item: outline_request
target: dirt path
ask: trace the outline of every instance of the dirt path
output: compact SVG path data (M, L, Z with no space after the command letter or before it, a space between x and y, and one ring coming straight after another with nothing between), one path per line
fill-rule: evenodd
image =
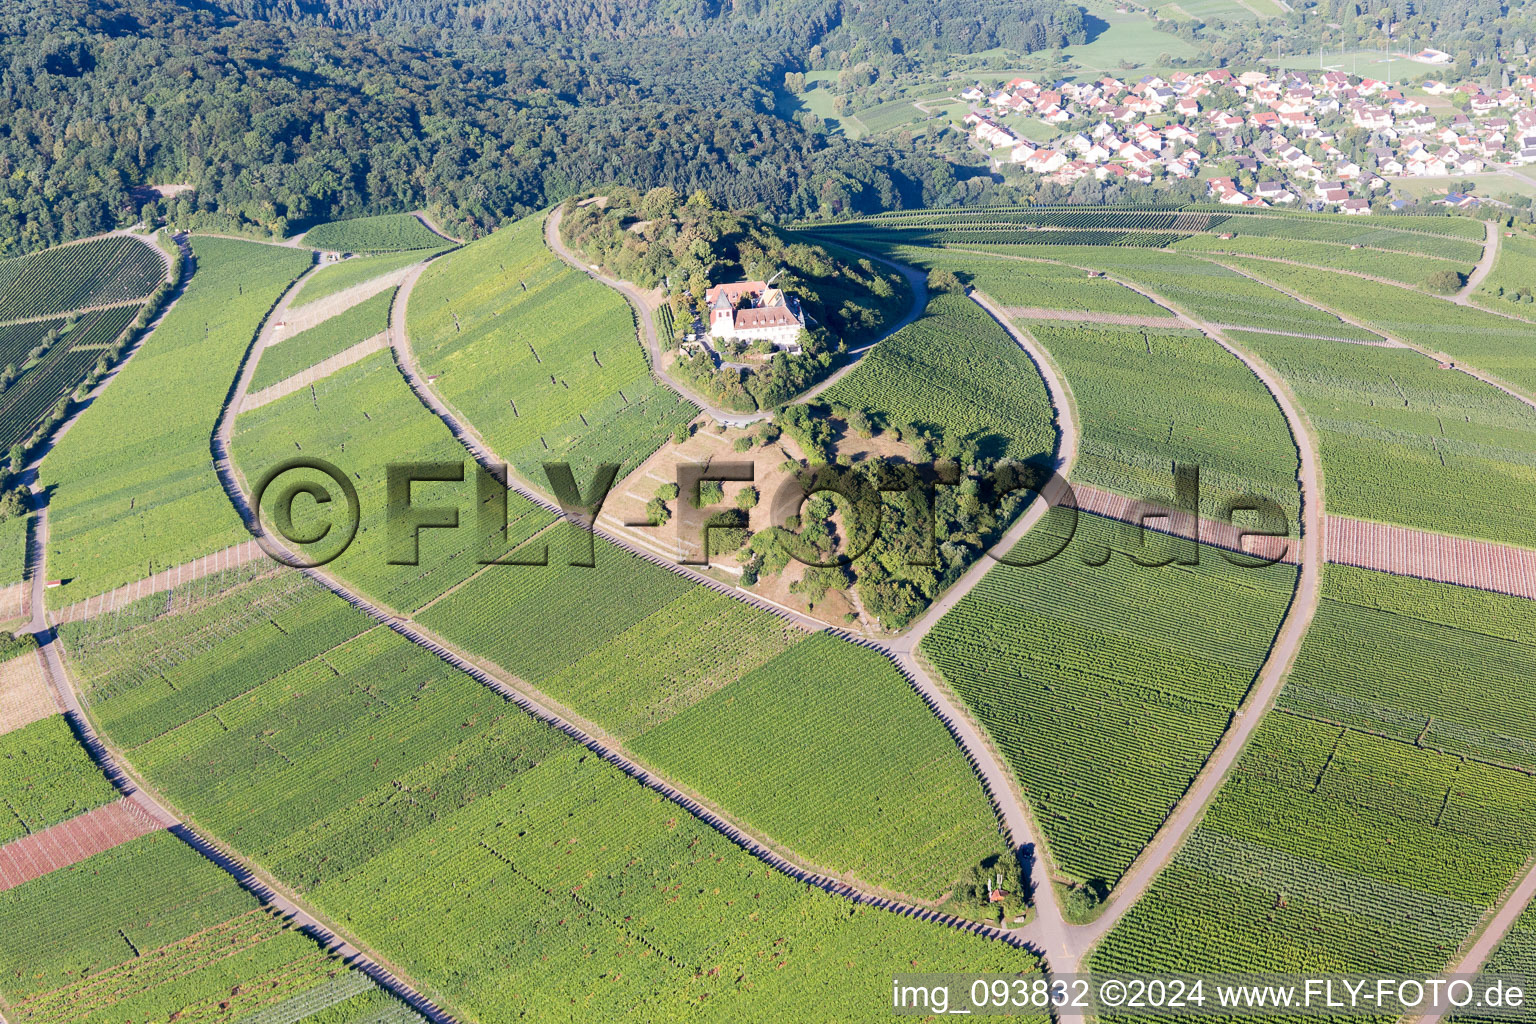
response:
M1484 968L1494 951L1512 929L1526 908L1536 897L1536 860L1527 865L1525 871L1503 901L1486 921L1474 943L1447 973L1454 974L1474 975ZM1447 1013L1432 1013L1418 1018L1417 1024L1441 1024ZM1527 999L1531 995L1527 989Z
M416 210L411 213L420 223L430 231L449 242L458 245L464 244L463 240L450 235L435 223L425 210Z
M389 609L383 608L325 571L305 570L305 575L371 617L593 751L637 781L667 798L748 852L797 880L853 901L920 918L1026 948L1033 948L1022 932L1005 930L968 920L852 885L848 880L795 863L766 837L754 835L696 795L662 778L629 757L520 680L510 679L465 654L431 631ZM418 265L402 285L392 312L390 339L402 374L424 405L441 419L478 462L496 472L502 463L472 428L460 422L451 409L425 387L415 367L404 327L410 292L426 265ZM254 361L249 359L215 430L213 445L217 473L227 494L259 545L277 556L291 557L289 551L254 519L245 482L228 454L234 422L253 371ZM821 623L754 600L751 596L635 548L599 530L594 531L624 549L718 591L762 607L765 611L814 631L823 628ZM564 512L514 476L507 484L532 502L565 519Z
M1296 590L1274 644L1253 686L1217 747L1161 828L1116 885L1102 914L1090 924L1073 928L1073 939L1083 956L1139 901L1158 874L1170 862L1201 817L1279 693L1318 606L1324 550L1323 490L1315 434L1285 382L1265 362L1233 345L1219 330L1194 318L1154 292L1125 280L1112 278L1176 313L1185 325L1202 331L1248 367L1268 390L1284 416L1299 454L1298 480L1301 498L1301 566Z
M997 307L1005 319L1054 320L1085 323L1098 323L1156 328L1165 328L1175 326L1177 321L1172 317L1141 316L1133 314L1121 314L1080 310L1009 306Z
M1485 222L1486 238L1483 255L1472 272L1468 277L1462 289L1450 298L1459 305L1471 305L1470 297L1495 266L1500 248L1500 232L1496 223L1492 221Z
M242 411L248 411L270 403L306 387L389 346L387 333L381 333L347 348L285 379L247 396L242 403Z
M653 376L681 397L700 408L703 413L720 423L735 426L745 426L772 418L772 412L760 410L752 413L737 412L714 407L690 389L673 378L662 369L662 353L650 307L638 289L626 282L608 276L584 263L566 247L560 237L560 225L563 219L563 208L555 207L545 220L545 241L550 250L572 267L621 294L629 303L636 318L640 340L648 353Z
M292 297L286 296L282 316L271 317L273 324L283 323L282 331L273 331L268 344L276 344L324 322L401 283L418 264L385 273L335 293L302 305L295 305L297 292L290 293Z
M1009 335L1031 359L1044 382L1056 421L1056 477L984 556L980 558L901 635L883 645L914 678L920 690L953 723L952 730L985 779L998 805L1014 846L1030 858L1036 918L1026 931L1043 951L1053 975L1069 975L1078 971L1078 958L1053 883L1055 873L1041 833L1011 768L967 711L927 670L918 653L922 639L991 569L994 558L1011 550L1064 495L1065 488L1057 481L1065 481L1077 459L1080 435L1074 398L1048 356L1030 335L1016 327L986 295L973 290L970 295Z

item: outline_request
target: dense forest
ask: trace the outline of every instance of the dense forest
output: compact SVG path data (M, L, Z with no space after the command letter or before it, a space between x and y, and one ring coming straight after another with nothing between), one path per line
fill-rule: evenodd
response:
M710 0L598 0L546 5L523 0L227 0L190 6L158 0L18 0L0 7L0 252L13 253L133 222L144 204L182 226L283 234L322 219L430 207L450 228L471 236L600 181L618 180L644 190L665 184L686 195L703 187L722 205L787 218L974 201L994 186L984 177L969 179L934 154L895 142L856 143L800 127L773 113L785 74L829 53L821 44L917 52L1061 40L1069 22L1082 32L1078 8L991 0L925 3L762 0L725 6ZM157 200L140 185L190 183L196 190L171 200Z

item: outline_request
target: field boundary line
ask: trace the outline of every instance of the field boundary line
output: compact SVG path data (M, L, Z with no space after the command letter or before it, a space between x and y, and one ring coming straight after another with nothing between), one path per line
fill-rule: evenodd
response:
M388 332L384 331L359 342L312 365L289 377L247 395L242 403L241 412L249 411L271 403L313 384L388 347Z

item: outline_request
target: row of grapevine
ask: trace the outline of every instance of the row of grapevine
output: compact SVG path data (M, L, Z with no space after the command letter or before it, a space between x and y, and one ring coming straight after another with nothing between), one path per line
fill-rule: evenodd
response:
M1312 268L1248 259L1236 259L1229 261L1264 280L1271 281L1398 338L1467 363L1528 390L1536 388L1536 324L1456 304L1416 291Z
M0 445L9 446L30 438L59 401L69 396L95 367L100 366L108 348L121 337L140 312L140 307L126 306L87 314L36 364L26 368L19 378L0 392Z
M51 315L91 306L146 298L165 278L165 265L154 244L144 239L116 236L49 249L0 262L0 321Z
M0 844L17 839L112 801L118 794L113 786L93 763L61 715L51 715L0 736L0 800L8 810L0 822Z
M5 997L7 1019L18 1024L117 1024L125 1020L194 1020L217 1024L379 1024L419 1024L421 1018L275 914L263 909L226 874L163 830L138 839L0 894L0 994Z
M302 241L305 246L313 249L348 252L386 252L440 248L445 245L445 240L427 227L413 214L391 214L325 223L310 229L304 234Z
M253 392L284 380L360 342L384 332L387 328L395 289L387 289L379 294L307 330L285 337L281 336L261 353L249 390Z
M1536 410L1471 376L1439 368L1435 362L1409 350L1324 342L1236 330L1230 339L1261 357L1286 379L1313 423L1328 492L1328 512L1339 515L1527 546L1536 534L1536 515L1525 498L1536 484Z
M226 239L195 238L198 268L185 293L119 376L42 464L42 485L52 488L50 572L70 582L47 593L61 607L237 542L246 534L210 466L209 434L257 329L281 293L311 264L305 251Z
M1129 558L1164 554L1159 541L1145 554L1129 528L1084 514L1075 523L1075 537L1060 555L1028 569L997 565L943 617L922 642L922 652L983 724L1008 760L1037 815L1060 870L1079 880L1113 884L1152 836L1203 765L1260 670L1291 598L1297 573L1287 565L1239 569L1210 548L1199 550L1199 565L1146 567ZM1058 547L1073 526L1064 512L1050 511L1013 554L1036 562Z
M407 315L409 334L423 372L437 378L433 386L525 476L543 485L542 462L568 460L586 472L597 463L590 449L599 446L628 472L655 451L676 426L694 419L698 410L655 381L636 333L634 315L621 295L567 266L543 245L543 217L530 216L433 263L416 286Z
M1006 945L846 903L777 873L607 763L387 629L377 628L335 646L320 637L256 672L239 667L242 690L206 712L194 699L184 722L134 749L131 759L156 787L393 963L466 1019L497 1019L511 1007L547 1020L609 1019L658 1008L730 1020L790 1017L831 971L879 1012L893 969L1037 972L1036 958ZM258 576L173 615L153 614L154 601L115 622L135 638L93 637L95 650L185 649L182 639L255 602L274 582ZM661 672L688 624L718 611L691 591L657 632L634 632L612 659L644 655ZM986 807L961 793L934 791L928 808L950 818L946 800L964 809L933 837L937 854L955 841L954 825L987 828ZM277 617L288 634L326 613L307 597ZM912 780L891 778L883 817L900 819ZM164 668L187 691L223 685L213 674L196 675L178 664ZM856 835L869 829L863 814L839 817L839 827ZM756 658L766 664L783 643L765 635ZM772 753L773 735L764 729L751 764ZM102 693L117 692L133 697L109 677L92 684ZM916 727L943 731L918 707ZM805 650L813 672L826 652ZM956 778L934 770L929 758L919 775ZM252 646L276 643L244 629ZM304 581L297 586L341 606ZM885 693L908 692L898 677ZM833 688L825 699L849 703Z

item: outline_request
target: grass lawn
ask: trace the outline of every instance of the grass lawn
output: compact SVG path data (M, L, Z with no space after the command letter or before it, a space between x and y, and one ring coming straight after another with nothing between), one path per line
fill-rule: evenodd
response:
M1472 175L1434 176L1404 176L1387 179L1395 189L1418 198L1443 194L1455 185L1470 181L1475 182L1475 194L1484 197L1496 196L1502 193L1536 196L1536 176L1519 172L1533 169L1521 168L1510 174L1488 173Z
M1336 51L1329 50L1321 54L1289 54L1280 59L1280 68L1306 71L1335 70L1394 83L1417 80L1444 74L1445 70L1412 61L1400 56L1385 60L1378 50Z

